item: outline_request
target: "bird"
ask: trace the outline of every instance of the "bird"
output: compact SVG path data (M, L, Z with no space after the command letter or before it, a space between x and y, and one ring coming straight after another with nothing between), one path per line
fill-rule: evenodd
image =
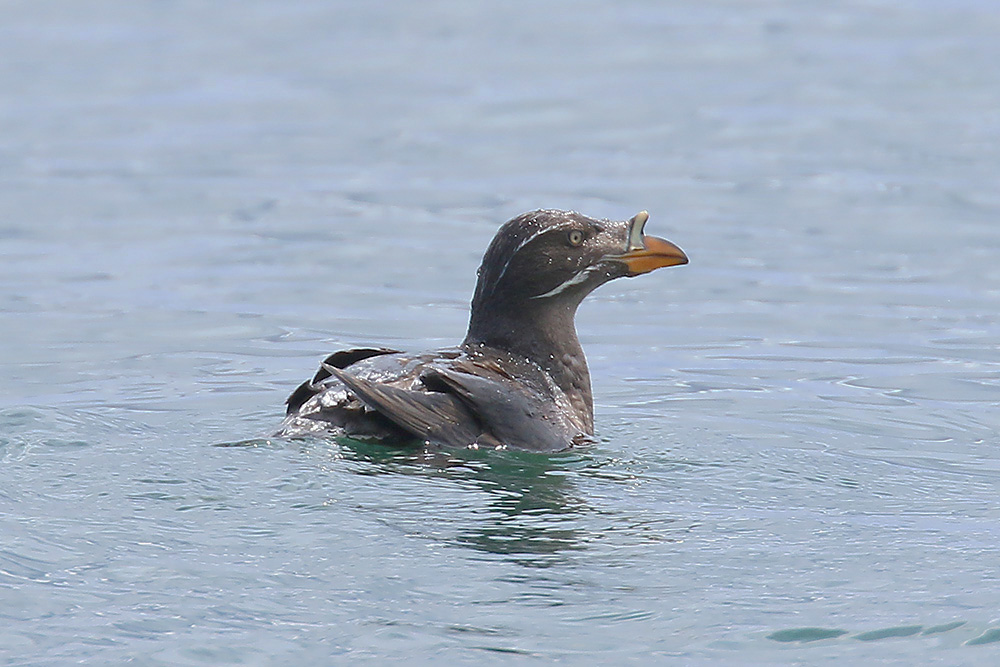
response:
M671 241L643 234L649 214L644 210L625 222L592 218L574 211L541 209L521 214L502 225L488 247L478 271L467 334L458 347L414 354L384 347L364 347L337 351L326 358L312 379L301 384L288 396L286 414L276 437L328 435L459 448L487 448L555 452L594 441L594 413L590 374L575 326L575 314L582 300L598 287L616 278L637 276L661 268L689 263L687 255Z

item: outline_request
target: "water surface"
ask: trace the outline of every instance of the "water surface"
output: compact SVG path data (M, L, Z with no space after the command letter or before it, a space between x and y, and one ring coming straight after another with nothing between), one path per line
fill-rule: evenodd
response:
M326 664L351 661L633 661L995 664L1000 628L997 558L1000 485L1000 244L996 146L1000 144L1000 10L986 2L733 2L362 5L299 1L209 6L188 2L6 3L0 11L0 128L0 655L6 664ZM599 444L564 454L417 451L346 441L274 441L285 396L335 348L363 343L424 350L460 341L480 256L500 222L538 206L622 219L648 208L649 230L684 247L692 264L603 287L580 309L578 324L594 377Z

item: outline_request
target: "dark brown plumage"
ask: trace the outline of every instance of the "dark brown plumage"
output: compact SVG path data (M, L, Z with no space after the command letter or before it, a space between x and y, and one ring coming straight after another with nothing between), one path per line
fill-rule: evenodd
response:
M415 355L384 348L362 348L337 352L326 359L312 380L302 384L289 396L287 415L278 436L330 433L358 437L413 439L449 446L489 446L553 452L587 440L593 433L593 407L589 371L575 330L574 315L583 298L601 284L619 277L638 275L663 267L687 263L687 256L669 241L642 235L648 215L644 211L628 221L596 220L572 211L540 210L520 215L502 226L486 251L478 276L466 339L456 348Z

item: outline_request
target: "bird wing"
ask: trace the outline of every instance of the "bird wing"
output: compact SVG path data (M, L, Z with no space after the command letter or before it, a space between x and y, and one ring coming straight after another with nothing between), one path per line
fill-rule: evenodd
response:
M323 391L325 387L320 383L332 376L327 367L343 369L362 360L375 356L398 353L399 351L387 348L354 348L336 352L327 357L323 362L311 381L304 382L296 388L286 401L286 414L291 414L298 411L302 405L315 395Z
M420 378L428 385L441 387L457 396L476 417L486 432L498 443L529 451L557 451L569 448L584 434L560 412L552 395L531 382L524 382L499 373L494 373L478 364L453 364L449 367L435 365L424 371Z
M478 420L457 397L449 393L434 391L425 392L399 388L391 385L369 382L329 364L324 364L324 368L352 391L369 407L417 437L429 441L450 446L467 446L475 442L481 433Z

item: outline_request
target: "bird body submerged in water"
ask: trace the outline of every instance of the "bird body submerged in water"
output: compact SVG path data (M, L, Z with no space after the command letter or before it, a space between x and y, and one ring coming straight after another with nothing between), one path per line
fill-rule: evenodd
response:
M312 380L301 384L287 400L287 415L278 436L294 436L329 433L363 438L414 439L442 445L504 447L537 451L557 451L588 440L593 434L593 405L589 372L574 324L575 311L583 298L597 287L615 278L639 275L663 267L688 263L686 255L671 242L642 234L649 214L643 211L628 221L597 220L572 211L540 210L518 216L503 225L486 251L478 276L467 335L460 347L422 354L410 354L386 348L358 348L330 354Z

